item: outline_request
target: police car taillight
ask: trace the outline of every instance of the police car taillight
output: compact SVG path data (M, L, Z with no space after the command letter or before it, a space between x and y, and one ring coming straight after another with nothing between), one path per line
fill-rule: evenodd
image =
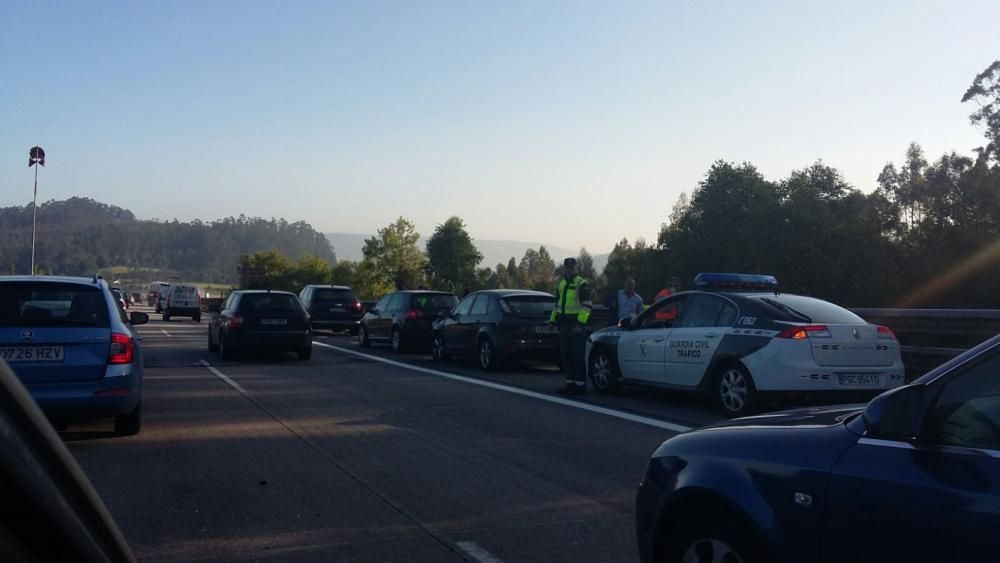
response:
M806 325L790 327L780 332L777 336L779 338L793 339L820 338L830 338L831 334L827 326L823 325Z
M117 333L112 333L111 336L108 359L108 364L128 364L133 362L134 346L132 338L128 335Z
M877 326L878 339L894 340L898 340L896 336L893 331L889 328L885 326Z

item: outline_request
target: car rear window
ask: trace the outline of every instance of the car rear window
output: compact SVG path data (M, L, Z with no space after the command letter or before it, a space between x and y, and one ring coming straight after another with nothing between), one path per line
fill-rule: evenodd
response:
M268 294L245 294L240 298L239 307L239 311L243 313L253 313L279 311L298 311L302 309L296 297L289 294L270 293Z
M445 309L451 310L457 304L458 300L456 296L448 294L413 294L411 307L424 312L436 312Z
M830 324L867 324L862 318L848 310L832 303L815 298L786 294L757 296L758 300L763 303L772 311L778 312L775 316L782 320L788 320L796 322L806 322Z
M108 308L102 290L98 287L67 283L27 282L0 283L0 327L109 327Z
M512 313L522 316L548 316L554 308L555 304L555 297L543 296L510 296L502 298Z
M326 288L324 289L318 289L314 290L313 295L311 299L316 302L357 302L358 300L353 291L348 289L338 289Z
M180 297L193 297L197 295L197 290L195 287L187 286L175 286L173 290L173 295Z

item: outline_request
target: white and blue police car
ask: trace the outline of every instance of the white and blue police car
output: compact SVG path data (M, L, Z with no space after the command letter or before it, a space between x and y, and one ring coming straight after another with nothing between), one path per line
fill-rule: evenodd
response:
M696 290L680 292L657 302L635 318L593 333L588 339L586 353L591 384L598 393L613 393L627 383L700 392L709 396L730 416L750 414L767 399L812 398L862 399L904 384L904 369L898 340L889 328L870 324L849 310L823 300L805 296L781 293L774 276L726 273L700 273L695 279Z

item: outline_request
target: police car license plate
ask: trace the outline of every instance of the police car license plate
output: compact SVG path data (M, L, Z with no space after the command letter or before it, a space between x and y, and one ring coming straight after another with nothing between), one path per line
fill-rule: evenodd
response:
M21 346L17 347L0 347L0 358L8 362L60 362L64 361L64 348L61 346Z
M347 310L343 307L330 307L328 312L334 312L341 313L339 312L344 312Z
M261 322L262 325L287 325L287 319L262 319Z
M554 326L550 325L541 325L535 327L535 332L539 334L553 334L558 332L558 328Z
M875 386L879 385L879 376L872 374L838 374L838 380L840 385L855 386Z

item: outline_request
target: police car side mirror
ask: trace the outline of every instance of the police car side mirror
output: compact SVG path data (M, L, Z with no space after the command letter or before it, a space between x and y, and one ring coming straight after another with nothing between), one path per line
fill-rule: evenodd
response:
M147 324L149 320L149 316L147 313L139 312L131 312L129 316L129 320L131 325L135 326L140 325Z
M921 385L910 385L897 388L882 394L871 401L862 414L868 436L873 438L891 440L914 440L918 435L922 421L925 387Z
M618 326L623 329L627 330L631 328L632 326L632 319L629 317L625 317L619 321Z

